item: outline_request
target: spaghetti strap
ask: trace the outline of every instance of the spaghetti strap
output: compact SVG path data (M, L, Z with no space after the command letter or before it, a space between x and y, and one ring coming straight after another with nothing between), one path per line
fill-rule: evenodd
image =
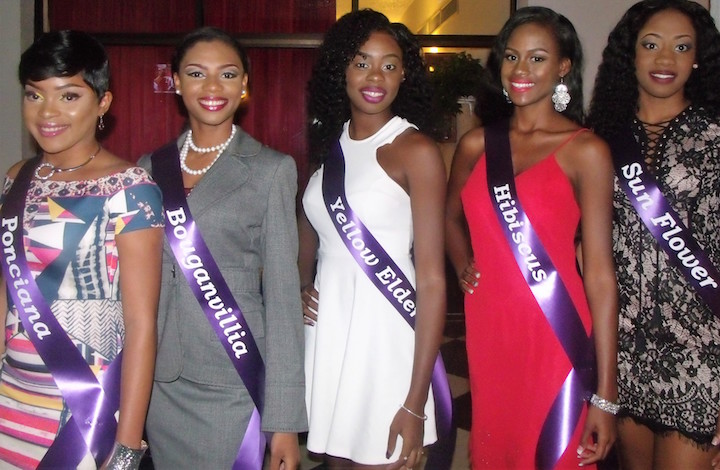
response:
M581 133L590 130L587 128L581 127L554 149L551 153L551 155L555 154L559 151L565 146L572 141L575 137Z

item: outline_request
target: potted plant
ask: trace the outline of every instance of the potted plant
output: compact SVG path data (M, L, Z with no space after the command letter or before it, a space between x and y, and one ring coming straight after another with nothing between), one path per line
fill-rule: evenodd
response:
M466 97L471 97L476 94L481 85L485 71L480 60L465 52L461 52L438 62L433 71L430 72L430 82L433 87L433 108L437 117L435 129L439 140L452 140L455 129L455 117L461 110L461 104L459 100Z

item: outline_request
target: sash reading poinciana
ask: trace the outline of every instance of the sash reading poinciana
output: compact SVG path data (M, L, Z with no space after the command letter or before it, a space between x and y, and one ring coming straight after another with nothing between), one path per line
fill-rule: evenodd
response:
M590 396L595 387L594 348L569 294L540 239L534 230L527 215L521 206L515 187L509 137L509 125L507 120L486 126L485 133L487 179L491 202L505 238L526 281L542 311L573 366L566 378L545 420L537 443L535 460L537 469L544 470L553 469L566 450L581 415L584 400Z
M399 267L365 226L349 205L345 191L345 161L339 140L333 146L324 166L322 188L324 203L335 228L354 259L373 284L413 329L415 325L416 293L414 287ZM452 400L443 362L439 353L433 369L432 381L439 441L432 445L425 468L443 470L450 468L455 445L455 432L452 422Z
M35 169L41 159L37 157L24 164L6 198L2 209L0 225L0 238L2 242L2 269L8 290L27 335L50 372L72 415L56 438L39 465L38 469L63 468L76 468L89 450L98 466L106 459L113 447L117 426L115 414L119 407L121 352L112 362L103 377L102 386L98 381L87 363L56 319L47 301L43 296L27 263L23 241L23 218L26 195Z
M173 142L155 152L151 157L153 177L162 191L166 218L165 233L179 266L200 306L233 365L240 376L254 403L252 414L232 468L236 470L260 470L262 466L266 441L261 429L261 419L259 410L262 410L265 369L259 350L241 310L226 283L190 212L184 190L177 146Z
M706 303L716 317L720 318L720 293L718 287L720 274L707 255L660 190L654 177L648 173L642 155L642 150L628 127L612 140L611 147L615 169L619 184L626 194L632 205L648 230L675 266L679 269L689 283Z

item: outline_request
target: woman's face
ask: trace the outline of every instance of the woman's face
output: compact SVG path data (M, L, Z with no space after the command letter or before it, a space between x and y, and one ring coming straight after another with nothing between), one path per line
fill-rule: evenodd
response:
M30 81L24 86L23 115L24 124L46 154L72 154L76 150L87 151L87 147L96 145L95 133L98 117L107 111L113 98L108 91L99 101L93 89L84 81L81 74L68 77L53 77L36 82Z
M198 42L187 50L179 65L178 72L174 74L175 87L181 94L192 124L198 124L216 126L232 120L243 99L247 86L248 76L243 67L241 59L234 48L219 40Z
M359 50L346 69L346 91L350 101L352 113L362 113L370 115L380 115L388 119L392 116L391 105L397 95L404 76L402 57L402 51L393 37L385 32L373 32Z
M692 67L696 57L696 34L691 21L687 16L673 9L667 9L653 15L639 31L635 47L635 66L641 100L648 97L663 99L675 98L684 99L684 87L692 71Z
M536 23L527 23L517 27L511 34L507 42L504 56L501 67L501 78L502 84L514 105L521 107L539 103L551 105L550 97L561 76L566 75L570 69L570 60L566 58L561 58L555 37L547 27Z

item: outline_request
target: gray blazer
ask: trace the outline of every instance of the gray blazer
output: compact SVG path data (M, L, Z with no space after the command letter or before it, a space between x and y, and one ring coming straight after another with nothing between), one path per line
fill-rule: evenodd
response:
M305 402L303 358L304 339L297 263L298 243L295 213L297 184L296 167L293 159L261 144L239 128L238 133L226 151L197 184L188 198L189 208L223 276L241 308L263 357L266 368L265 399L262 423L264 432L301 432L307 429ZM171 382L181 377L192 382L223 387L244 388L242 382L188 286L166 240L164 248L162 281L158 316L158 349L155 378L159 382ZM150 171L150 157L145 155L138 163ZM184 141L184 134L178 140L178 148Z

